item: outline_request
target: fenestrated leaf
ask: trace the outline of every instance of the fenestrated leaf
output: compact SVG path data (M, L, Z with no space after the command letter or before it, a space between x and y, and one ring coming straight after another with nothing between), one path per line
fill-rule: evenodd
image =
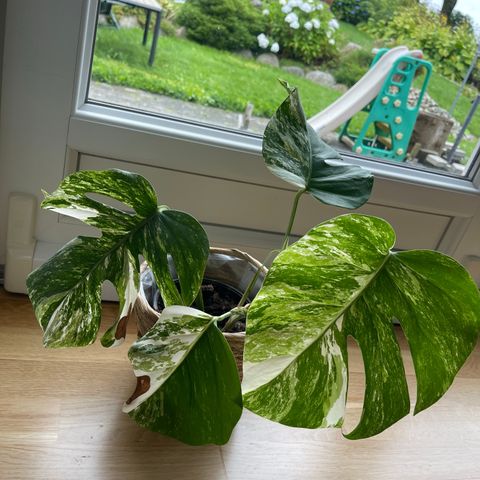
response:
M392 323L394 317L400 321L411 350L417 378L417 400L415 412L419 412L439 399L449 387L459 369L474 348L480 327L480 299L477 287L463 268L451 258L433 251L391 252L396 237L389 224L378 218L352 214L335 218L316 227L294 244L279 254L269 271L263 287L250 307L247 320L243 389L245 406L263 416L288 425L315 428L321 426L338 426L342 425L347 385L346 336L353 336L361 348L366 374L366 388L362 418L348 438L364 438L380 432L409 413L409 398L403 363Z
M130 347L129 354L137 380L137 389L124 406L124 411L142 426L174 437L186 443L197 445L208 443L223 444L227 442L234 427L241 415L242 405L240 383L233 355L226 341L214 322L214 317L192 308L174 306L165 309L152 329Z
M360 207L368 200L373 184L373 176L369 171L357 166L344 164L339 154L333 149L323 142L307 122L299 97L297 89L286 86L289 95L276 112L266 127L263 139L263 154L267 167L276 175L282 179L307 192L323 203L351 209Z
M149 183L139 175L118 170L102 171L83 171L77 172L64 179L57 190L44 198L43 207L81 220L100 229L102 234L101 238L79 237L66 245L53 257L30 275L27 280L29 295L34 306L36 315L45 333L43 344L54 347L87 345L95 340L100 322L100 296L102 283L109 279L114 285L120 298L120 316L102 338L102 345L109 346L120 344L125 335L126 323L139 289L138 257L141 253L150 263L165 304L191 304L197 295L202 280L208 254L208 240L203 229L194 218L182 212L171 210L165 206L157 207L155 192ZM104 195L120 201L132 208L133 212L124 211L91 198L90 193ZM176 288L168 268L168 255L172 256L179 277L181 293Z

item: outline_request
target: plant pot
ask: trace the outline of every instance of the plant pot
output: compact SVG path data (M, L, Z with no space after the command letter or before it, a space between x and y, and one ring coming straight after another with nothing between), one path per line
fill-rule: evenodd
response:
M234 249L211 248L205 271L203 285L211 283L223 286L229 291L237 295L239 300L245 291L256 273L261 270L248 298L246 303L251 302L261 288L263 281L268 270L258 261L245 252ZM138 331L139 336L143 336L157 321L163 306L155 280L148 265L145 261L141 267L141 284L140 293L134 308L137 319ZM224 336L230 346L235 358L240 375L242 377L243 348L245 336L245 332L225 332ZM172 262L170 268L172 278L176 279L176 273Z

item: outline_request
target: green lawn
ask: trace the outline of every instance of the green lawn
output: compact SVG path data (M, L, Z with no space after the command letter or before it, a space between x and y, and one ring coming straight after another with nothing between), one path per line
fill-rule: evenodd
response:
M156 60L153 68L147 65L149 46L141 46L142 33L141 29L128 29L98 28L92 75L94 80L117 85L122 85L233 111L242 112L248 102L254 103L254 115L270 117L285 97L285 92L278 81L279 76L298 87L307 117L312 116L326 107L341 95L337 90L315 84L307 80L272 67L266 66L231 53L220 51L188 40L171 37L159 37ZM458 86L440 75L433 73L427 92L443 108L448 110L455 96ZM348 24L341 22L339 46L352 41L361 45L368 50L373 46L372 38ZM459 101L455 114L460 123L464 120L470 107L471 98L465 95ZM480 138L480 110L475 116L468 131ZM465 141L460 145L470 155L475 145L475 141ZM361 127L358 119L352 123L353 130Z
M153 68L147 65L149 48L141 45L142 31L138 29L125 29L99 28L97 35L92 75L94 80L136 88L185 100L239 112L244 110L248 102L254 103L254 115L270 117L285 97L285 91L278 81L279 76L299 88L307 117L317 113L334 101L340 94L336 90L318 85L299 77L272 67L266 66L231 53L221 51L186 40L172 37L159 37L156 59Z
M352 42L362 46L363 49L370 51L374 48L374 39L366 33L359 30L355 26L342 21L340 22L338 45L341 48L347 44L347 43Z

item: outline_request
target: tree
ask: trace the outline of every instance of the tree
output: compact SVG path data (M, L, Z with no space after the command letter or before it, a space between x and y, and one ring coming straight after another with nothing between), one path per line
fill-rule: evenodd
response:
M451 17L454 8L455 8L457 1L458 0L443 0L443 6L442 4L441 14L446 16L448 20L449 22Z

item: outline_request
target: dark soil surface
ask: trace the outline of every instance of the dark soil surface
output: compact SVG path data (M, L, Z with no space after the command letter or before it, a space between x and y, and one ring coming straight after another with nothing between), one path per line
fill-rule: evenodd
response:
M219 316L229 311L237 306L242 296L241 293L229 286L214 280L204 279L201 288L204 306L203 311L213 316ZM152 307L159 312L163 311L164 305L157 289L154 295L153 302L147 295L147 299ZM246 326L245 319L237 321L229 331L232 332L240 332L245 331ZM217 324L220 329L224 326L227 320L223 320ZM191 306L200 309L200 305L194 304Z

